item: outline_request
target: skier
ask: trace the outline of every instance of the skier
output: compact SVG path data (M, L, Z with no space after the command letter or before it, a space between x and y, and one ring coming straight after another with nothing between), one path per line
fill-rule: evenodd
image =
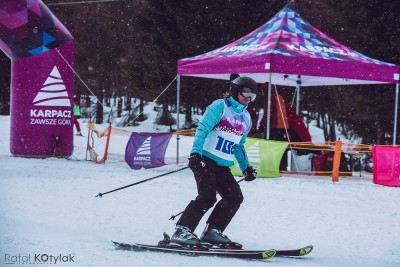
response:
M229 91L223 99L216 100L208 106L197 128L194 141L189 160L189 167L193 172L197 184L198 196L189 203L176 225L176 230L170 241L185 247L201 247L201 241L222 247L228 248L232 247L241 248L240 244L232 242L223 232L234 216L243 200L243 196L239 185L232 175L229 167L233 165L235 156L243 173L245 181L253 181L257 174L255 170L249 163L244 147L246 137L251 128L251 119L247 109L249 102L254 101L258 92L258 84L249 77L237 77L231 82ZM207 221L206 227L199 239L194 232L204 214L217 202L216 192L223 198L216 205Z

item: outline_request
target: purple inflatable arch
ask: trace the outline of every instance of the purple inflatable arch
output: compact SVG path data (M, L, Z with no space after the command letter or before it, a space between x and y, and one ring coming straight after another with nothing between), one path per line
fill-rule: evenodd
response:
M0 2L0 48L11 60L11 104L10 151L14 156L35 157L68 157L72 155L73 149L73 117L71 100L74 95L73 85L74 81L73 69L74 53L74 43L73 38L67 30L45 5L39 0L8 0Z

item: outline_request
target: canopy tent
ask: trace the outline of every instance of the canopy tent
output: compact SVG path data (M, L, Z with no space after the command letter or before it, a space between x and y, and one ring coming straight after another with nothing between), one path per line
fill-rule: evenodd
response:
M365 84L396 84L396 90L394 132L393 142L395 143L396 133L398 97L400 74L400 66L384 62L368 57L337 42L320 31L301 18L289 3L269 21L249 34L231 43L207 53L189 58L179 59L178 64L178 104L179 106L180 76L189 76L229 80L230 74L235 73L253 78L259 83L269 82L268 99L269 104L271 95L271 84L299 87L303 86L340 85ZM267 119L267 139L269 136L269 113ZM299 98L299 90L297 90L297 101Z

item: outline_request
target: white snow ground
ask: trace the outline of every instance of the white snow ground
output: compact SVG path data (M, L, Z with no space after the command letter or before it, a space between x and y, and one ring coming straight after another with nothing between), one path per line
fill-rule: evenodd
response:
M182 171L98 198L97 194L180 168L185 165L168 165L162 168L143 170L131 170L125 162L107 161L104 166L85 161L86 137L75 137L75 153L71 160L51 158L39 159L13 157L9 151L9 116L0 116L0 124L3 134L0 142L0 266L35 266L35 256L52 255L73 256L73 261L55 264L61 266L117 266L121 267L198 266L218 267L225 266L325 266L349 266L353 267L386 266L400 266L400 189L374 185L370 174L340 179L339 183L332 183L329 177L292 176L270 179L259 179L250 183L244 182L240 184L246 199L225 233L232 239L242 243L247 249L260 249L265 248L288 249L313 244L314 252L303 258L272 258L268 262L209 257L195 257L147 252L131 252L115 250L110 240L154 244L161 240L163 231L173 234L174 222L169 220L170 216L181 211L196 194L195 183L190 170ZM124 147L124 140L112 137L111 146ZM206 215L196 231L200 235L205 223ZM153 131L154 126L150 124L147 131ZM146 130L143 123L140 130ZM190 148L191 144L184 145Z

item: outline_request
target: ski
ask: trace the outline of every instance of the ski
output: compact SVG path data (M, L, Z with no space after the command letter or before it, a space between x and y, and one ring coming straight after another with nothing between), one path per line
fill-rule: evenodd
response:
M301 257L310 254L313 249L313 246L311 245L307 246L302 248L290 250L275 250L276 252L275 257ZM213 248L209 248L209 251L224 251L228 252L233 251L238 252L242 251L253 252L261 252L261 250L243 250L229 249L225 249L217 248L211 247Z
M135 243L129 244L112 241L118 250L119 249L133 251L146 251L170 253L192 256L208 256L227 257L245 259L258 259L262 260L269 259L275 256L280 257L301 257L310 254L313 249L312 245L307 246L299 249L289 250L277 250L273 249L263 250L249 250L233 248L228 249L224 248L213 247L211 244L205 243L198 247L194 248L187 248L171 243L170 242L170 238L168 234L164 233L164 239L157 244L159 245L150 245ZM236 243L231 243L234 245L240 245Z
M298 249L288 250L276 250L274 249L276 252L274 256L277 257L301 257L307 255L311 253L313 249L313 245L309 245ZM244 250L242 249L240 244L233 242L231 248L222 248L216 247L211 244L207 243L203 243L202 242L203 246L207 247L209 251L216 251L230 253L232 252L237 253L243 252L248 253L248 252L257 253L261 253L265 250ZM159 242L158 246L166 246L170 244L170 238L168 234L164 232L163 235L163 240ZM230 247L229 243L227 246Z
M276 251L272 249L271 250L257 251L235 250L210 250L205 247L201 247L201 249L188 249L181 247L167 246L159 246L140 244L136 243L130 244L116 242L112 241L118 250L119 249L133 251L142 251L161 252L192 256L207 256L226 257L242 259L247 259L264 260L269 259L275 256Z

